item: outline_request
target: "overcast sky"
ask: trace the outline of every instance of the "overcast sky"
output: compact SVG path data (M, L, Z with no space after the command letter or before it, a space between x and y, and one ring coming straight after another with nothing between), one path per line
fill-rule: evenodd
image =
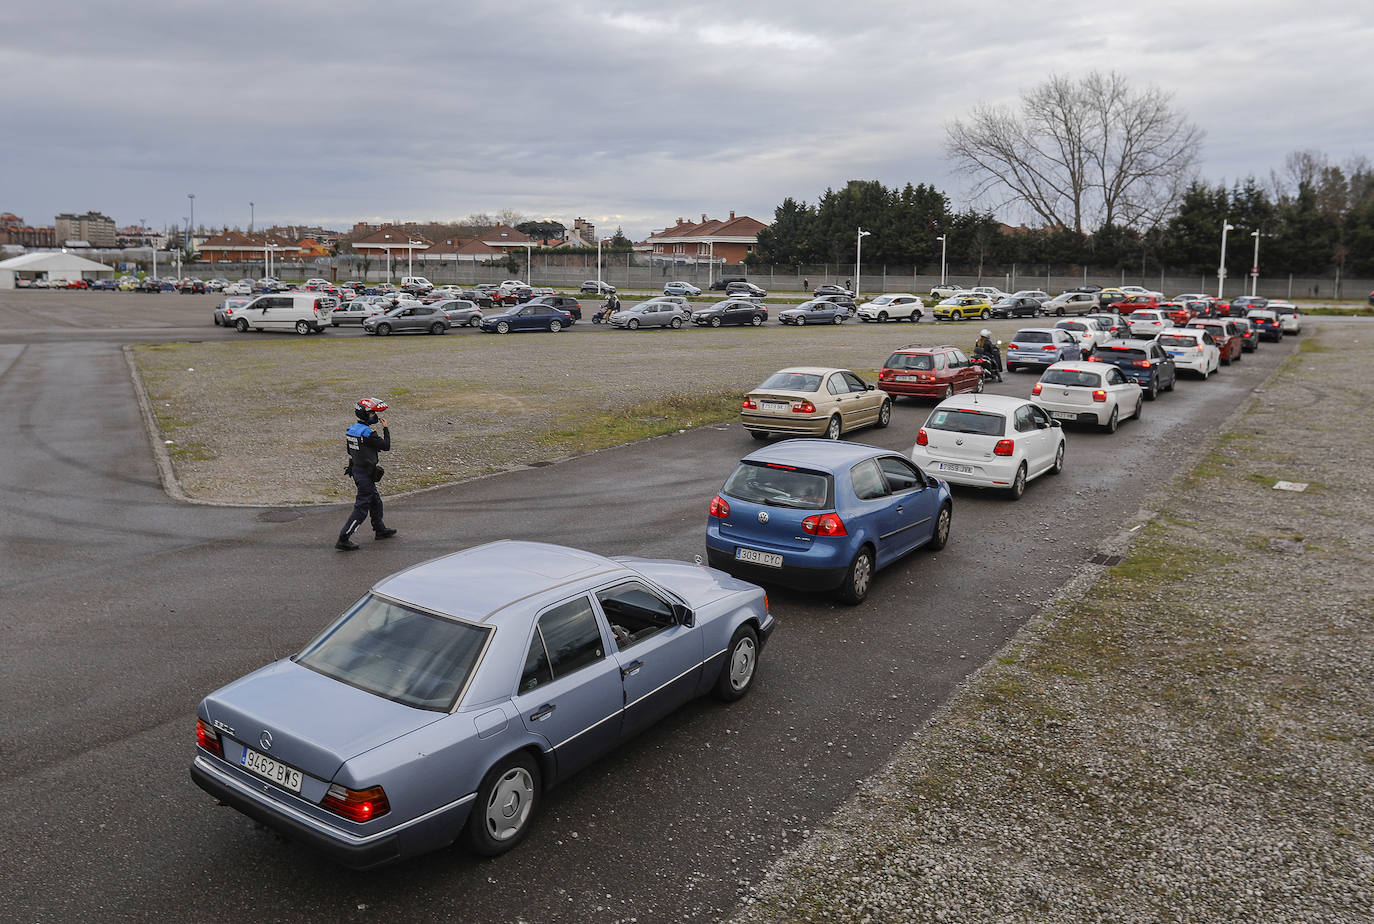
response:
M0 69L6 144L0 170L0 208L43 226L59 212L97 210L125 224L172 225L189 216L187 193L194 193L196 224L246 227L255 201L257 223L300 222L346 228L356 220L448 220L511 208L531 218L589 218L607 235L619 225L635 239L682 218L726 217L730 209L768 222L785 196L811 201L854 178L934 184L962 209L968 183L951 173L943 152L943 125L981 102L1009 102L1051 74L1115 69L1174 93L1177 106L1206 130L1200 175L1209 182L1270 174L1293 149L1316 149L1338 162L1374 151L1374 18L1363 2L1169 2L830 2L538 2L364 3L353 0L262 2L8 2L0 13Z

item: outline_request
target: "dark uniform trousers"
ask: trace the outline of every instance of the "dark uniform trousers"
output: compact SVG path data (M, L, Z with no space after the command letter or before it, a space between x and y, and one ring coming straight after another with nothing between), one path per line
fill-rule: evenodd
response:
M384 529L383 510L383 501L372 476L372 469L355 464L351 474L357 488L354 508L340 535L340 540L350 538L360 525L370 517L372 528L376 531Z

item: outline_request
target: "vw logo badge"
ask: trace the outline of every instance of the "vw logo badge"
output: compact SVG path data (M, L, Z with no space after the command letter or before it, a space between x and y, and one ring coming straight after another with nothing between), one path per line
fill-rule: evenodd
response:
M956 445L961 446L962 446L964 442L961 438L957 438L955 441Z
M273 744L273 739L271 733L265 729L261 734L259 740L259 744L263 751L267 751L270 750Z
M769 520L769 515L767 511L760 511L757 517L758 521L762 524L766 524Z

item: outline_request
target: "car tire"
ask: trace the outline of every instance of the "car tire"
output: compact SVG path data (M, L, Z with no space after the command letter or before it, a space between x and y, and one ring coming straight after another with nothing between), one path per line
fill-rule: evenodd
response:
M1031 317L1036 318L1040 317L1042 313L1041 309L1037 307L1037 308L1032 309Z
M1023 462L1018 469L1010 487L1007 489L1011 500L1018 500L1024 495L1025 491L1027 476L1027 468L1025 463Z
M884 311L880 311L877 316L877 321L880 323L888 321L888 314Z
M849 605L857 605L865 599L870 589L873 575L873 554L869 547L865 545L856 554L837 593L841 601Z
M889 426L891 420L892 408L892 401L886 398L881 405L876 425L879 428L885 428Z
M726 650L726 656L714 689L715 698L725 702L734 702L745 696L751 687L756 672L759 650L757 634L751 625L745 624L736 629Z
M1176 383L1176 374L1170 381L1168 385L1164 387L1163 391L1168 391L1172 392L1174 390Z
M761 431L752 430L749 431L752 438L759 441L766 441L769 437L769 433Z
M629 330L634 330L638 329L639 325L638 320L632 318L627 322L627 326Z
M392 331L391 325L383 323L376 326L376 333L381 336L389 336Z
M484 856L496 856L513 848L527 835L542 800L540 769L528 752L521 751L507 757L487 772L478 788L465 831L466 843L472 851Z
M683 323L681 317L674 317L670 322L669 326L673 329L680 329Z
M927 544L928 548L934 551L938 551L944 549L948 543L950 528L952 521L952 506L947 502L941 506L937 516L935 526L930 540Z
M1059 306L1055 313L1057 317L1062 317L1065 313L1065 309L1061 306Z
M1144 401L1143 396L1138 400L1133 416L1136 421L1140 421L1142 414Z
M1119 423L1119 408L1114 407L1107 422L1102 427L1109 433L1116 433Z
M1206 381L1210 373L1205 366L1200 370L1201 381Z
M989 309L983 309L979 316L981 320L986 320L990 319L991 315Z
M833 415L829 420L824 434L825 438L834 441L840 440L842 433L842 423L839 415Z
M1154 401L1157 397L1159 389L1157 378L1152 378L1148 389L1145 393L1144 396L1146 400Z
M235 327L240 333L247 332L249 327L248 322L244 319L241 318L236 322Z
M1059 475L1063 470L1065 451L1065 442L1061 441L1057 449L1055 459L1053 464L1049 471L1050 475Z
M505 334L510 332L510 326L508 322L502 321L497 323L496 328L496 332L500 334Z
M709 325L713 328L717 328L721 327L722 322L720 317L712 317L709 321Z
M763 316L759 315L754 315L751 320L752 325L756 327L761 326L764 322Z
M845 317L843 314L837 314L832 317L832 324L836 325L840 325L844 321Z
M974 394L980 394L984 392L985 386L984 378L980 375L979 379L972 390Z
M559 320L550 320L548 328L550 332L555 333L559 332L563 329L563 325Z
M945 390L938 396L937 401L942 401L952 397L954 393L952 384L946 386Z

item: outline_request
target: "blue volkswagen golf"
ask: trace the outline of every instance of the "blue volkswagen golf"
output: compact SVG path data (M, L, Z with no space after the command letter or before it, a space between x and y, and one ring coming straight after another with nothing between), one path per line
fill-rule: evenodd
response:
M706 541L709 566L747 580L809 590L835 590L844 602L856 605L867 596L874 572L922 546L938 550L948 543L953 503L947 482L927 473L898 453L856 443L815 439L794 439L776 443L745 456L710 503Z

